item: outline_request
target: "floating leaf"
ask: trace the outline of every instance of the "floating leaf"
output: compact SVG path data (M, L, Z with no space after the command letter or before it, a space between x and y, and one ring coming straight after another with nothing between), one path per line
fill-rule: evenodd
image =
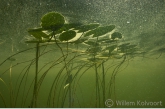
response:
M40 39L41 39L42 37L47 38L50 36L48 34L44 33L42 28L34 28L32 29L28 29L28 33L35 37L35 38Z
M98 63L98 64L103 62L105 58L106 59L109 57L96 57L92 58L94 57L90 57L86 59L90 62L97 63Z
M90 40L86 41L83 43L93 46L98 46L99 44L99 43L92 41L88 41Z
M100 25L97 23L92 23L94 24L84 25L80 26L75 29L80 31L77 32L85 32L96 28Z
M120 45L117 47L121 47L122 48L127 46L131 43L125 43Z
M115 25L109 25L111 26L107 26L99 27L88 32L84 35L84 37L89 36L93 34L93 37L97 37L105 34L112 31L115 27Z
M66 31L72 28L76 28L82 25L83 24L77 23L71 23L67 24L63 24L65 25L61 28L65 28L65 32Z
M131 49L137 46L138 45L128 45L127 48L130 49Z
M59 39L61 41L67 41L75 37L76 36L76 32L72 30L68 30L70 31L62 32L64 33L60 34Z
M121 59L122 58L124 54L117 54L112 56L116 59Z
M129 54L136 52L138 49L136 48L130 48L132 49L127 49L126 53Z
M112 43L117 41L114 40L107 40L103 41L103 43L108 43L106 44Z
M127 50L128 46L130 43L124 43L118 46L118 50L122 51L120 52L125 52Z
M82 37L77 40L70 42L71 43L78 44L83 42L89 39L86 39L88 38Z
M120 39L122 38L122 34L118 32L114 32L111 36L111 40L112 38L113 40L117 38Z
M91 47L86 50L86 52L93 53L100 52L101 51L101 47L99 46L95 46L97 47Z
M75 28L81 25L82 24L76 23L71 23L69 24L64 24L60 29L56 31L56 34L62 33L63 31L67 31L72 28Z
M56 12L50 12L46 14L41 18L41 25L43 29L47 30L51 29L49 30L55 31L59 29L63 26L65 22L64 17L60 14Z
M103 42L109 40L108 38L104 39L99 39L98 42Z
M110 54L117 46L117 45L114 45L106 47L106 49L107 51L108 49Z

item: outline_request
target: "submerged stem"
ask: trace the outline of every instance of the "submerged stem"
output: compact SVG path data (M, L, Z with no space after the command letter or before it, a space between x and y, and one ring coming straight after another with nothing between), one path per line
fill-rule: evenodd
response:
M38 66L39 52L39 43L37 43L36 46L36 65L35 78L34 88L33 93L32 106L33 107L37 107L37 86L38 72Z
M103 79L102 77L103 81L102 83L103 93L103 105L105 102L105 77L104 66L104 62L102 62L102 75ZM105 107L105 106L106 105L102 106Z
M58 46L62 53L64 59L63 59L65 66L68 77L69 79L70 73L68 69L67 62L66 64L66 59L68 55L66 55L66 58L62 49L57 42L55 36L55 32L53 30L53 37L54 35L56 45ZM71 107L71 89L69 85L69 107ZM67 52L68 52L68 41L67 43ZM68 54L68 53L67 53L67 54Z
M1 93L0 91L0 97L1 97L3 102L5 106L6 109L7 106L5 102L4 98Z

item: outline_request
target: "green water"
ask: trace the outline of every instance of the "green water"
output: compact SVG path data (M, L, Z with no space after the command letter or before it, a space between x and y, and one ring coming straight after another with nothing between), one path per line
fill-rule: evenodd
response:
M149 107L160 108L165 107L165 86L164 88L165 80L165 25L165 0L154 0L150 1L146 0L138 0L134 1L130 0L61 0L40 0L36 1L20 0L19 1L13 0L1 0L0 7L0 92L0 107L37 107L41 108L46 107L83 107L88 108L99 107L128 108L133 107L144 108L151 108ZM110 28L98 31L94 31L90 30L84 32L81 38L84 38L82 42L74 43L51 43L41 43L38 52L36 52L36 44L30 43L25 43L26 39L31 35L26 31L30 28L41 27L41 17L47 13L54 11L60 13L65 17L65 23L72 23L86 25L93 23L99 23L99 27L111 26L109 27L116 27L107 33L103 32ZM35 79L37 65L36 62L36 53L39 53L38 62L38 72L37 79ZM123 36L111 36L115 32ZM72 30L77 34L81 34L76 31L80 28L77 28ZM95 34L92 36L87 36L90 32ZM34 81L37 80L36 90ZM55 38L60 39L58 34ZM105 42L109 40L109 44ZM35 97L37 98L35 103Z
M165 77L164 68L164 64L163 57L157 59L135 58L129 61L124 63L123 66L124 70L123 70L116 75L115 84L115 94L117 102L122 101L133 102L138 103L136 102L141 101L156 102L161 101L163 105L149 106L136 104L134 105L128 105L128 104L113 106L114 107L164 107L165 99L163 95L165 94L164 81L164 75ZM5 100L7 107L13 106L15 107L27 107L31 104L32 97L33 83L31 87L30 92L28 92L29 88L34 77L35 68L33 64L28 73L25 77L22 82L20 82L22 77L25 72L24 71L19 79L18 78L20 73L26 65L22 64L12 69L11 78L10 78L9 74L9 70L2 78L6 83L9 88L12 88L13 93L11 96L13 96L13 101L11 100L10 96L10 90L7 89L1 81L1 85L0 83L1 89L1 93ZM59 80L57 87L53 91L51 96L50 105L47 104L49 94L52 83L61 67L63 67L63 64L56 66L49 71L42 84L38 93L37 107L69 107L68 101L68 94L66 94L66 98L64 101L62 98L64 94L68 87L64 89L66 79L65 74L65 70ZM75 82L76 87L71 86L73 91L72 96L72 107L96 107L95 91L95 69L91 67L90 69L81 76L81 75L85 68L80 71L76 79L81 79ZM114 99L114 95L112 94L113 98L109 98L108 95L109 91L108 87L109 81L114 68L113 67L107 71L105 82L106 82L106 86L105 91L106 99ZM102 90L100 87L100 107L104 107L106 105L102 101ZM115 63L115 61L108 61L106 67ZM44 62L49 59L42 61L42 57L40 62L39 60L39 66L42 66ZM98 72L101 78L102 71L101 68L98 68ZM19 91L18 95L17 95L18 87L20 83L22 83ZM5 69L9 68L6 66L11 64L8 63L7 62L4 68ZM72 70L72 74L76 74L76 70ZM1 107L5 107L1 99L1 101ZM48 69L50 67L45 67L43 71ZM12 83L11 87L9 81L11 79ZM14 106L12 103L14 104L16 100L16 105ZM15 82L18 80L17 86ZM17 101L15 96L18 96ZM125 67L128 63L128 65L125 69ZM2 70L1 68L1 72L3 72ZM99 105L96 106L99 107ZM13 64L14 66L14 61Z

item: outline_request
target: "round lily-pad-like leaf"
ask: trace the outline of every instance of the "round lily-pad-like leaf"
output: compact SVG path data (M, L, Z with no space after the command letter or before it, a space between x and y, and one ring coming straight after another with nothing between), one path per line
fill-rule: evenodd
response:
M108 26L98 27L88 32L84 35L84 37L89 36L93 34L93 37L97 37L107 34L107 33L112 31L115 27L115 25L110 25Z
M85 32L96 28L100 25L97 23L91 23L93 24L83 25L78 27L75 29L80 30L77 32Z
M59 29L63 26L65 22L64 17L60 14L56 12L50 12L46 14L41 18L41 24L42 28L46 30L50 30L55 31Z
M64 24L60 29L56 31L56 34L59 34L63 32L64 31L68 31L70 29L75 28L81 25L80 23L70 23L68 24Z
M117 47L122 48L127 47L130 43L124 43L120 45Z
M42 31L44 29L40 28L34 28L32 29L28 29L28 33L37 39L41 39L42 37L47 38L50 36L48 35Z
M99 44L99 43L92 41L88 41L90 40L84 42L84 43L91 46L98 46Z
M67 41L75 37L76 36L76 32L72 30L68 30L70 31L62 32L64 33L60 34L59 39L61 41Z
M117 38L120 39L122 38L122 34L118 32L114 32L111 36L111 40L112 38L113 40Z
M127 48L130 49L134 48L138 45L128 45Z

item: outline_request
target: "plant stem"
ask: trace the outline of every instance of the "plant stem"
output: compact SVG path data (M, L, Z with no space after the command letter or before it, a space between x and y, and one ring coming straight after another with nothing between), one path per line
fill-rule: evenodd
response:
M63 58L65 66L68 77L69 79L70 73L68 70L68 67L66 61L66 59L68 55L68 41L67 44L67 53L66 58L62 49L57 42L55 36L55 32L53 30L53 36L55 40L56 45L58 46L61 51L62 54L64 59ZM69 108L71 108L71 83L69 86Z
M38 72L38 65L39 51L39 43L37 43L36 46L36 64L35 77L35 81L34 85L33 96L32 107L35 107L36 109L37 105L37 86Z
M103 90L103 105L105 102L105 77L104 66L104 62L102 62L102 71L103 83L102 82ZM105 106L106 105L102 106L105 107Z

